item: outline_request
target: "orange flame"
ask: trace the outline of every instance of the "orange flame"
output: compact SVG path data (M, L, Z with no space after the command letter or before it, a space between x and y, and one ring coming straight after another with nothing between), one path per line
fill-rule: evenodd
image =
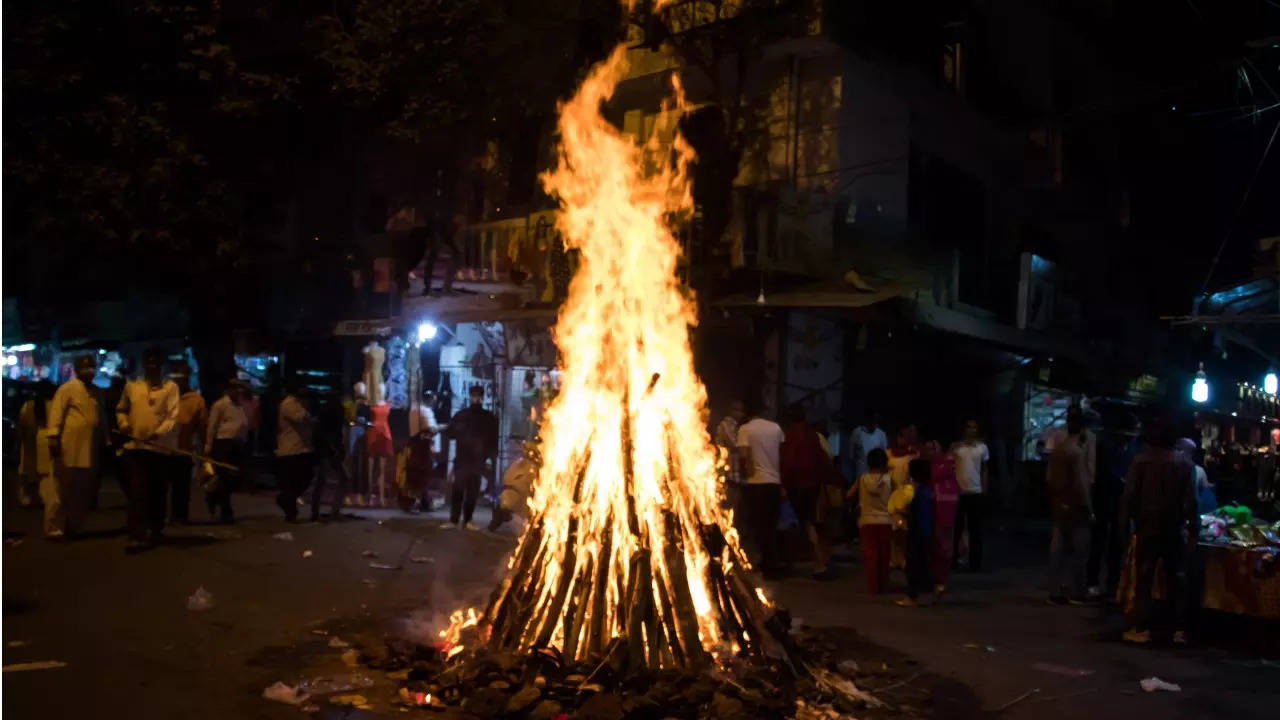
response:
M626 47L620 46L592 71L575 96L560 106L558 166L540 177L546 190L560 199L557 226L569 248L580 250L580 262L553 333L561 353L562 389L541 415L541 467L530 500L530 521L513 556L502 593L522 583L532 597L522 611L530 614L516 642L523 650L537 644L537 627L551 632L549 641L577 660L587 657L589 623L561 622L577 597L577 613L586 607L604 642L628 635L628 597L634 597L633 575L650 578L654 597L686 599L697 629L681 624L671 603L652 605L661 623L677 632L682 646L700 646L713 656L740 649L725 630L748 625L738 609L715 599L708 568L749 569L727 510L720 505L719 470L724 461L714 450L701 416L707 394L693 367L688 328L697 322L694 304L675 278L680 246L669 225L693 210L688 170L694 151L675 130L677 110L685 108L682 87L674 80L674 105L664 106L660 127L640 145L608 122L600 112L627 71ZM453 626L441 634L452 646L475 617L455 612ZM541 557L537 580L520 577L516 557ZM703 540L706 526L717 526L725 540L716 558ZM636 558L645 557L648 575L637 575ZM667 148L659 138L675 137Z

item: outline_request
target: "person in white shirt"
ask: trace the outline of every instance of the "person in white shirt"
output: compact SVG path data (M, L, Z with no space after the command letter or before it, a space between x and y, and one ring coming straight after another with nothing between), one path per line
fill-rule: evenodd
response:
M233 378L227 384L221 397L210 407L208 417L208 428L205 434L205 454L215 460L237 468L244 468L245 452L248 435L248 418L242 403L248 389L243 382ZM232 495L242 474L219 467L214 480L206 486L205 500L210 516L227 525L235 521L231 502Z
M96 358L89 354L75 359L76 376L58 388L51 403L48 418L50 454L53 460L53 473L47 477L40 492L44 501L44 527L46 538L56 541L76 533L90 509L90 494L94 489L99 408L94 392L89 388L97 371Z
M880 415L875 410L868 412L867 421L864 425L854 428L851 434L851 446L853 467L852 478L856 480L869 472L867 458L870 451L876 448L887 452L888 448L887 436L880 426Z
M177 437L176 429L180 395L177 385L162 375L162 354L154 348L144 352L142 359L143 378L131 381L125 385L116 413L118 431L128 440L124 447L125 466L130 485L127 522L128 534L127 552L132 553L152 547L161 539L165 516L168 479L166 474L172 466L170 451L176 447Z
M956 480L960 490L955 527L955 557L959 558L962 538L967 528L968 534L968 566L970 571L977 572L981 570L983 542L984 497L988 487L990 454L987 445L981 440L977 420L969 419L963 424L962 439L951 448L955 463Z
M784 433L778 424L752 413L748 422L739 427L736 441L742 473L746 476L743 488L743 500L748 540L756 546L756 555L760 558L761 568L768 577L781 572L777 540L777 527L784 493L781 485L780 456Z
M286 388L286 394L279 406L276 452L279 490L276 501L289 522L297 522L297 501L311 486L315 475L313 458L312 435L314 420L307 408L303 386L297 378L289 378Z

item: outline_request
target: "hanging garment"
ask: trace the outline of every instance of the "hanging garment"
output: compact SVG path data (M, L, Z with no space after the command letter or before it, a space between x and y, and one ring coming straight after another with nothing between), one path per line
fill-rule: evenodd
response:
M393 453L393 443L389 424L390 406L384 402L380 404L371 406L371 426L366 433L368 457L390 457Z
M387 353L388 378L386 384L387 395L386 399L392 408L401 409L407 408L409 404L405 363L407 354L406 342L401 337L394 337L388 342Z

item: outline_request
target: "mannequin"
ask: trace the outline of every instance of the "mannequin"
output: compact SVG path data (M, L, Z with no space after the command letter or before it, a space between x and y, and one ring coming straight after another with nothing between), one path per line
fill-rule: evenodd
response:
M375 504L372 498L375 486L377 489L377 507L386 507L386 481L387 459L393 456L393 444L388 419L391 406L384 400L370 406L371 422L367 436L368 469L370 506ZM379 386L379 394L385 396L385 387Z
M385 350L375 341L371 340L363 349L365 363L363 381L367 389L369 404L375 406L381 403L385 397L385 387L383 383L382 370L385 357Z

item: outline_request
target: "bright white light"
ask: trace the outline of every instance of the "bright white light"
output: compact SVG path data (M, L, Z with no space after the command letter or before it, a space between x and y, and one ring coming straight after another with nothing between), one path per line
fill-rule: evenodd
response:
M16 355L7 355L4 360L5 364L9 366L17 365L18 359Z
M1237 417L1238 415L1239 414L1235 411L1232 411L1231 414L1232 417Z
M1191 390L1191 397L1194 402L1202 404L1208 401L1209 395L1209 388L1205 371L1201 362L1199 368L1195 376Z
M1264 391L1268 394L1276 396L1279 382L1278 381L1277 372L1272 371L1266 374L1263 385Z
M27 352L31 351L35 349L35 344L29 343L12 346L8 350L12 352Z
M432 339L437 335L438 329L433 323L425 322L419 325L417 329L417 336L418 342L426 342Z

